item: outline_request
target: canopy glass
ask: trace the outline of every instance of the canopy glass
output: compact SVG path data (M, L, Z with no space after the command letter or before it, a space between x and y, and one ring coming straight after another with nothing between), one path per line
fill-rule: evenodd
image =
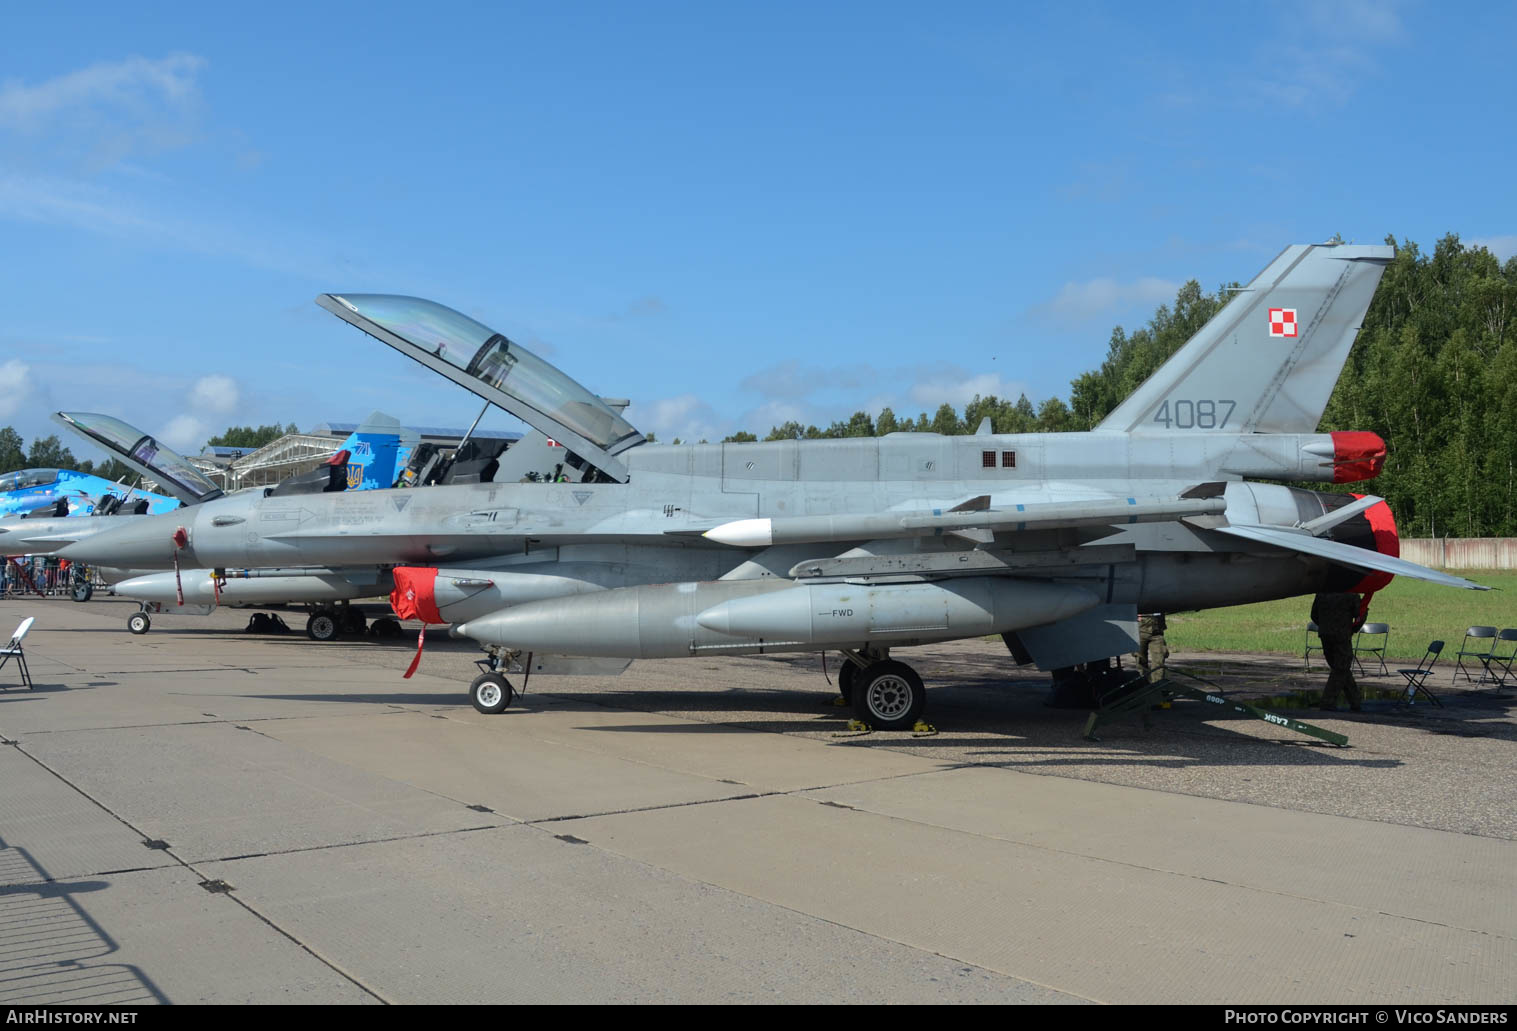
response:
M348 294L319 297L323 306L413 358L446 373L550 436L568 436L563 429L610 456L643 440L636 429L597 396L550 363L496 331L448 307L420 298L396 295ZM573 445L573 436L563 442Z
M224 493L186 459L151 436L114 417L92 413L69 413L59 412L54 418L97 444L131 467L157 481L166 492L188 503L200 502Z

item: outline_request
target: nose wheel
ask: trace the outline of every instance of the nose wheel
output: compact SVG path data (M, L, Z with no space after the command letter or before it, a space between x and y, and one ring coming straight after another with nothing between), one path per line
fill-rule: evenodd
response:
M495 672L487 672L476 678L470 685L470 697L475 710L485 714L496 714L502 712L510 703L514 695L513 687L504 676Z

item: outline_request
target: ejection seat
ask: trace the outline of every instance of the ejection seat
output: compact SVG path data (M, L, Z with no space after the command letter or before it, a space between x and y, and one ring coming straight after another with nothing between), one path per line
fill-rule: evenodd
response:
M350 453L344 450L337 453L326 463L306 472L288 478L266 492L265 496L284 496L345 491L348 485L347 461Z
M499 458L509 444L509 440L472 438L463 444L453 458L443 478L443 482L449 484L492 483L500 465Z

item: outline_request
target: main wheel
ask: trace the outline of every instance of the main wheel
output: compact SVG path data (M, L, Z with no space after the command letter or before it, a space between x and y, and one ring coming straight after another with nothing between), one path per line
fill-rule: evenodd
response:
M853 689L861 669L851 660L844 658L838 672L837 685L841 696L845 702L852 703Z
M367 630L366 621L362 610L348 609L342 615L341 625L343 633L350 636L363 636Z
M149 631L151 624L150 619L146 613L142 612L138 612L131 615L127 621L127 625L130 632L135 635L140 635L145 634Z
M477 711L486 714L500 713L509 705L515 692L508 680L501 673L484 673L470 684L470 699Z
M399 621L391 617L382 617L374 621L370 626L370 634L379 639L394 639L400 637L403 631Z
M93 591L93 583L86 580L82 580L74 583L71 594L72 600L76 602L87 602L92 597Z
M340 630L334 613L326 611L320 611L312 614L308 619L306 631L310 638L317 641L330 641L336 639Z
M913 728L925 706L925 689L919 676L906 664L887 659L859 671L854 679L851 703L856 717L876 730L900 730Z

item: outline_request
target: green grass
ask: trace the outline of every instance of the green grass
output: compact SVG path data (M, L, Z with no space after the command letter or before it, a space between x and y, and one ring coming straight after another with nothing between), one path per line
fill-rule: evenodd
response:
M1471 625L1492 625L1499 629L1517 626L1517 573L1493 571L1459 571L1460 575L1497 590L1482 592L1462 590L1399 577L1389 587L1375 595L1368 621L1389 623L1388 657L1414 662L1423 657L1429 640L1444 639L1446 657L1459 650L1465 629ZM1203 652L1228 651L1301 655L1312 599L1305 597L1168 616L1166 640L1173 651Z

